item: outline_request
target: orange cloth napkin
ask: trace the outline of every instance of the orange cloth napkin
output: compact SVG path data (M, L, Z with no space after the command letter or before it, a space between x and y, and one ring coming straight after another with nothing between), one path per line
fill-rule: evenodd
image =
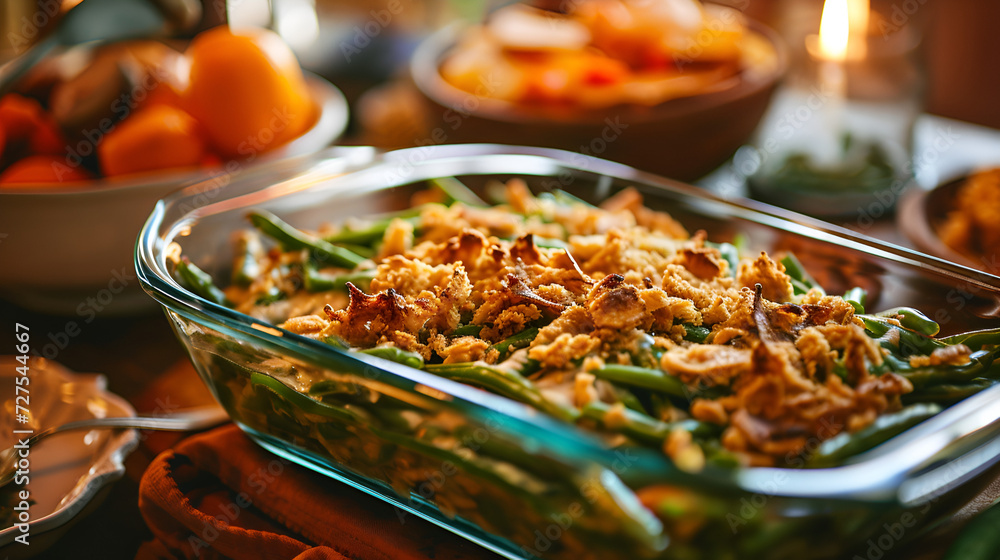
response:
M327 560L481 560L498 558L488 551L342 483L299 466L260 448L232 424L185 440L156 457L140 480L139 508L156 541L144 545L138 554L139 559L205 558Z

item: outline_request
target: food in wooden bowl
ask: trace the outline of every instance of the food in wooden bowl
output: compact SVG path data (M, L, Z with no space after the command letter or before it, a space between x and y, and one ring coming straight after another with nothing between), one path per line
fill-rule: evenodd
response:
M1000 272L997 267L997 259L1000 254L1000 169L989 169L973 174L965 180L957 190L954 205L937 228L938 234L946 245L970 259L980 261L984 259L993 261L993 273Z
M484 24L466 29L447 29L422 44L412 61L412 76L419 90L431 103L439 125L434 142L470 142L525 143L582 152L683 179L693 179L717 167L747 140L762 115L785 68L784 49L774 34L732 8L689 0L661 0L639 3L616 0L585 0L573 3L565 14L518 5L498 9Z
M945 183L929 191L913 189L903 197L897 217L900 230L922 251L951 261L995 275L1000 275L1000 167L982 170Z

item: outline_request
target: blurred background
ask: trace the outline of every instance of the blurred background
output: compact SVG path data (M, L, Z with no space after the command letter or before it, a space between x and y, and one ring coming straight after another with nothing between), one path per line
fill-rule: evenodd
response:
M475 0L205 0L205 21L201 28L209 27L228 17L236 23L272 26L293 48L304 67L329 79L343 90L352 103L366 91L401 73L418 42L432 31L458 18L476 19L486 10L488 2ZM996 23L1000 18L1000 3L971 0L877 0L871 5L885 13L901 12L923 31L922 51L927 73L926 108L928 112L1000 129L1000 105L995 101L1000 95L1000 34L996 33ZM5 0L0 6L3 39L0 43L0 59L10 59L24 43L21 37L42 36L59 16L42 17L38 15L62 13L80 0ZM818 29L823 0L726 0L720 3L731 5L777 30L789 43L805 29ZM389 16L386 25L379 25L376 34L365 32L364 26L380 11ZM25 28L38 28L37 33L24 33Z

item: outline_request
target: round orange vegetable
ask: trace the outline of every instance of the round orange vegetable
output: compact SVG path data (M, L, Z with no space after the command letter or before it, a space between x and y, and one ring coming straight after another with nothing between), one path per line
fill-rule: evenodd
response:
M0 158L2 158L3 154L6 144L6 134L5 130L0 123Z
M30 152L34 154L65 155L66 151L66 142L62 132L55 123L48 115L44 115L43 120L41 120L30 134L28 138L28 144Z
M245 30L233 31L223 26L203 32L193 40L187 52L191 66L185 106L204 127L212 144L221 156L233 158L251 158L262 152L284 143L301 134L312 123L314 110L301 70L293 53L277 34L267 30Z
M11 186L31 184L41 188L64 187L78 182L90 180L94 177L83 168L68 165L64 157L49 155L33 155L15 162L0 174L0 189Z
M0 98L0 124L5 130L8 141L12 144L27 141L34 130L45 123L46 117L43 107L35 100L15 93L11 93Z
M206 154L206 146L197 121L190 115L180 109L164 105L155 105L141 110L119 124L105 136L98 146L98 156L102 172L108 176L173 168L199 166Z

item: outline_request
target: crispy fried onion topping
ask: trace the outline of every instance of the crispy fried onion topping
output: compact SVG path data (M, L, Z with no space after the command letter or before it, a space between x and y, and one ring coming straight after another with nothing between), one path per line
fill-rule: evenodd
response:
M511 206L526 212L554 214L558 223L504 214L505 210L430 206L423 217L420 236L411 241L401 227L398 241L378 259L370 295L350 283L347 308L289 320L282 327L312 337L338 336L358 348L389 344L447 363L503 359L495 344L535 326L540 330L530 343L509 359L536 361L540 369L533 375L547 391L565 391L564 400L581 406L596 399L619 403L614 387L587 372L608 364L644 364L677 377L690 390L691 406L669 412L724 426L722 445L751 464L768 465L792 463L822 440L869 425L879 414L900 408L900 397L913 389L908 380L891 373L875 375L870 370L882 363L882 350L864 331L849 302L815 291L796 297L783 266L762 253L733 270L717 249L706 246L704 232L690 237L668 216L643 209L638 193L630 190L608 201L603 209L552 206L547 200L534 198L517 182L508 191ZM957 347L926 357L914 357L915 364L966 363L969 349ZM539 240L560 235L552 226L571 232L563 248ZM696 330L702 335L696 342L688 335ZM459 326L480 328L455 333Z

